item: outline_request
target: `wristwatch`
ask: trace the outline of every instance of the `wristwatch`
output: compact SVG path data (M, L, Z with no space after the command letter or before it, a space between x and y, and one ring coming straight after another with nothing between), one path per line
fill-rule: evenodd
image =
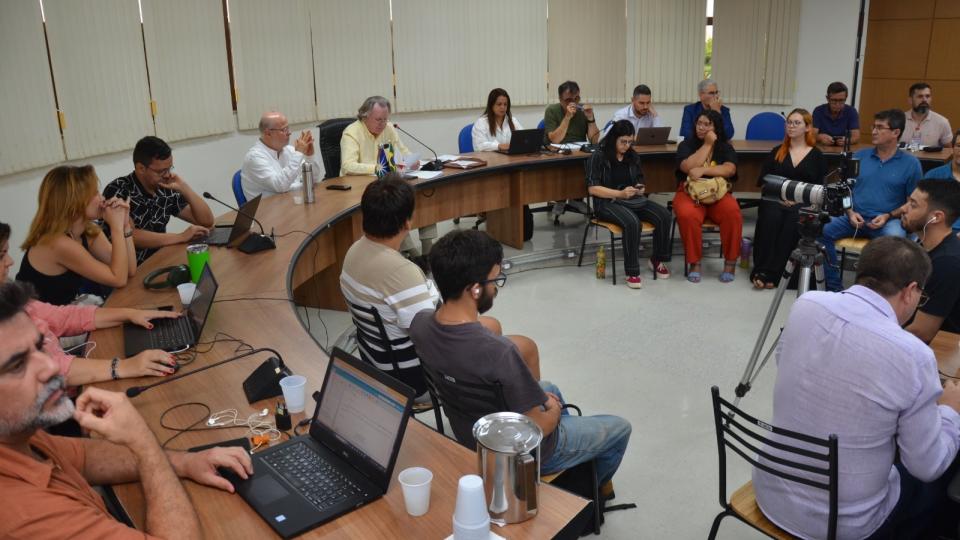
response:
M133 231L132 229L128 231L124 231L124 238L131 238L133 235Z
M120 378L117 369L120 359L119 357L114 357L111 362L110 372L112 380L119 380Z

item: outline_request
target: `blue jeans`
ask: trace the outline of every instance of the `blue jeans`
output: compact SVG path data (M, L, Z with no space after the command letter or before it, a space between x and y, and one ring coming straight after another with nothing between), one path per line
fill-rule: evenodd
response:
M865 225L858 230L852 225L846 216L832 218L824 227L823 232L819 240L825 248L827 259L824 270L827 291L842 291L842 275L835 247L835 242L840 239L854 236L854 232L858 238L866 238L870 239L882 236L895 236L906 237L906 232L903 228L899 219L890 219L881 229L871 229ZM871 219L864 216L867 223Z
M581 463L596 459L597 475L600 486L612 479L624 455L632 429L628 421L622 418L611 415L579 416L570 415L564 408L556 432L556 446L550 458L541 464L541 474L551 474L570 468ZM544 391L555 394L560 399L561 403L565 403L559 389L549 381L539 381Z

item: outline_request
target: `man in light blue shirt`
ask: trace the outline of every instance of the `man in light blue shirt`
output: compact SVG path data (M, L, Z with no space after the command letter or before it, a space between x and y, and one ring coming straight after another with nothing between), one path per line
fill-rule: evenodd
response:
M652 91L646 84L639 84L634 89L631 103L615 112L612 119L607 123L602 132L600 137L601 141L616 121L622 120L626 120L630 121L636 133L640 128L663 127L662 121L656 110L652 105Z
M902 111L893 109L878 112L874 116L872 135L873 149L864 149L855 153L855 158L860 159L860 173L853 188L852 208L847 211L847 216L833 219L825 225L820 241L826 250L827 260L825 267L826 288L831 291L842 290L842 270L838 266L835 243L839 239L850 237L874 238L881 236L906 236L899 219L903 206L923 175L919 161L913 156L898 149L898 140L905 124L905 116Z
M774 392L773 425L821 438L837 434L839 450L838 538L909 538L913 525L919 532L931 523L931 514L946 497L946 483L960 443L960 385L951 380L941 389L936 359L925 343L901 328L924 300L923 286L931 272L931 262L922 247L900 236L875 239L863 251L858 266L856 285L839 294L815 291L801 296L793 306L777 347L778 372ZM752 476L758 502L765 515L782 529L803 538L825 538L827 534L828 492L785 480L755 468ZM823 476L809 475L812 480L823 481Z

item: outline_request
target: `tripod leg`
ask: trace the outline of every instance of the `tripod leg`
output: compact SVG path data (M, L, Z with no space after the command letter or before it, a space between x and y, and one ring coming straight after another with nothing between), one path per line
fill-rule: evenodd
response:
M811 268L805 265L803 265L800 270L797 288L797 298L809 290L809 283L811 275Z
M814 272L816 283L816 289L819 291L826 291L825 284L824 266L826 259L825 251L822 245L818 245L818 252L814 259Z

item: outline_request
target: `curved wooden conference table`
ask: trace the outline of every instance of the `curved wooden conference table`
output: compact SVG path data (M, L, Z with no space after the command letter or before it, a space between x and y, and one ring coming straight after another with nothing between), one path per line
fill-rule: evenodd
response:
M293 372L308 376L308 393L320 388L328 357L296 312L296 305L345 310L338 283L344 253L361 234L360 197L372 177L342 177L318 184L315 204L295 205L288 194L262 200L257 217L276 234L277 249L246 256L235 249L211 247L210 265L221 286L202 337L204 343L229 335L256 347L275 347ZM414 226L420 226L479 212L487 212L487 231L506 245L521 247L523 204L585 196L584 152L567 155L507 156L495 153L474 153L489 164L470 170L446 169L437 179L412 181L418 190ZM427 466L435 473L430 511L425 517L411 518L405 512L400 490L395 480L384 498L306 534L310 537L338 538L397 537L442 538L450 534L457 478L477 471L474 454L416 421L410 421L394 474L411 465ZM133 401L161 443L177 433L160 425L161 414L173 405L202 401L213 412L236 407L243 414L273 405L269 400L247 406L240 383L267 355L261 354L144 392ZM239 497L185 481L208 538L271 538L272 532ZM545 538L570 535L587 513L588 501L544 484L537 518L496 530L507 538ZM176 290L148 291L142 285L142 277L156 268L185 263L184 245L164 248L142 265L129 285L112 293L107 306L179 306ZM674 145L641 147L648 192L674 191ZM764 157L775 141L733 141L741 159L738 191L756 191L754 180ZM183 449L244 436L243 427L228 430L187 432L178 437L168 448ZM137 525L142 528L144 520L142 492L138 484L115 486L116 494ZM202 352L181 374L234 355L237 343L218 342L198 347ZM122 356L122 336L119 328L94 332L98 357ZM165 424L182 428L206 419L206 410L196 404L175 409L166 416ZM117 392L158 379L132 379L98 385ZM351 185L351 191L324 190L327 182ZM945 159L947 152L924 157ZM232 221L233 212L222 217Z

